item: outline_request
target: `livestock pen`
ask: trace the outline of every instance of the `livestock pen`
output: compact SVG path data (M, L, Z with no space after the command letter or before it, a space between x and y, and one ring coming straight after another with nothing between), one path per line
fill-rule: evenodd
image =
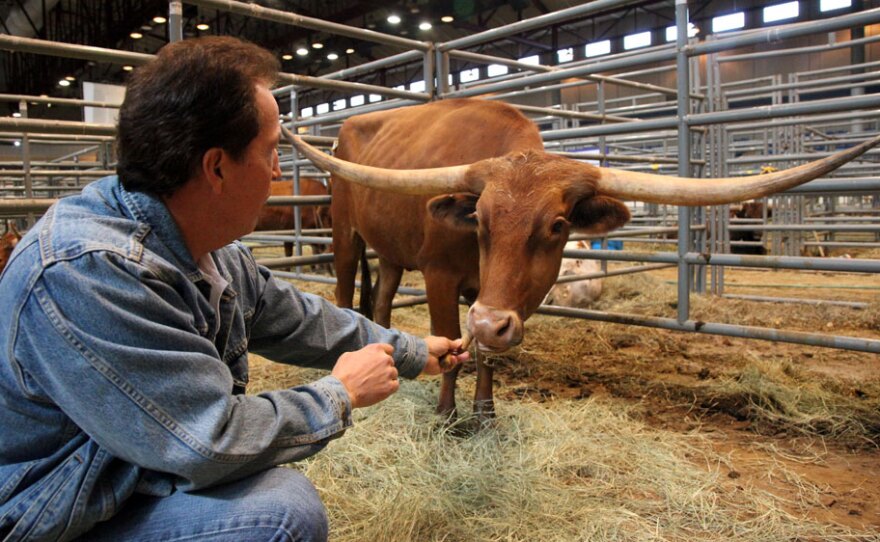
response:
M356 425L325 454L300 466L318 486L330 510L335 540L669 540L876 539L880 534L880 454L880 380L878 200L877 150L827 177L764 200L767 213L754 220L732 218L729 207L679 208L646 204L632 205L633 223L598 240L623 242L625 249L565 253L603 261L606 283L605 295L588 310L545 306L528 322L529 337L519 348L494 360L500 385L497 426L472 434L466 420L447 428L432 413L435 383L411 383L385 404L358 414ZM880 9L852 9L811 20L739 32L710 34L691 2L656 2L675 22L674 40L663 43L666 28L652 29L658 45L594 56L578 49L573 60L560 61L555 51L602 41L593 21L626 20L618 31L637 30L638 1L598 0L445 41L422 41L231 0L186 2L219 19L227 14L374 43L374 60L316 76L287 73L275 94L286 113L281 120L312 143L330 149L342 122L352 115L456 97L479 97L513 104L539 125L548 152L625 169L699 177L739 176L768 167L783 169L865 140L878 133L877 48ZM27 105L44 99L60 107L107 107L102 102L4 94L1 99L21 104L22 118L0 118L2 139L20 141L20 155L2 163L0 212L26 226L56 198L79 190L86 182L113 172L112 125L28 119ZM0 49L138 66L151 55L0 35ZM401 286L392 324L417 333L429 333L423 281L412 272ZM322 240L301 227L275 238L296 241L296 257L284 259L261 238L244 239L273 269L328 261L332 257L303 255L302 245ZM252 392L295 384L310 375L254 359ZM331 299L332 277L299 271L275 273ZM282 164L293 180L324 175L282 143ZM181 2L169 3L170 36L182 37ZM47 160L30 156L36 143L65 149ZM765 247L767 256L741 255L731 250L750 244ZM553 50L528 49L528 41L552 35ZM297 206L330 201L292 197L269 202ZM731 241L731 232L758 231L760 241ZM791 62L784 69L763 67L769 59ZM699 24L703 32L691 37L688 22ZM521 59L537 51L539 62Z

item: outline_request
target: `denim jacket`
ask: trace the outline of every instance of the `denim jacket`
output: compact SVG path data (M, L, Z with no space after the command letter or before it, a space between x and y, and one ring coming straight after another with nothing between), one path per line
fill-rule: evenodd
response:
M340 380L328 375L311 384L254 395L243 394L248 378L248 351L283 363L330 369L340 355L374 342L389 342L395 347L394 358L401 376L413 378L423 369L428 353L424 340L375 325L352 311L340 309L319 297L299 292L287 282L274 279L239 242L211 253L219 271L229 284L221 296L218 315L209 301L210 287L189 253L174 220L159 198L125 190L114 176L91 184L80 195L59 201L18 244L0 282L0 541L71 540L111 516L134 492L163 496L177 490L197 490L315 454L351 425L349 397Z

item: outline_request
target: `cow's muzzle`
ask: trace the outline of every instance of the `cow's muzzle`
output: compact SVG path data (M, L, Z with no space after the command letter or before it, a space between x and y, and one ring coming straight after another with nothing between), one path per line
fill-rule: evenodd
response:
M477 345L480 350L496 352L504 351L519 344L523 337L523 322L516 312L487 306L477 301L471 307L468 313L467 327Z

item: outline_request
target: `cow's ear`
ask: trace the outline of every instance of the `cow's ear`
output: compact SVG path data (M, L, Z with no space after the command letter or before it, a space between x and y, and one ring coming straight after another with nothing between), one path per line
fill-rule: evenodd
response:
M569 219L572 224L572 228L586 233L597 234L605 233L618 228L630 220L630 213L626 205L616 199L605 196L596 196L580 200L573 208Z
M434 198L427 203L429 213L434 220L442 222L448 227L454 229L472 231L476 229L477 223L475 214L477 201L479 196L467 193L445 194Z

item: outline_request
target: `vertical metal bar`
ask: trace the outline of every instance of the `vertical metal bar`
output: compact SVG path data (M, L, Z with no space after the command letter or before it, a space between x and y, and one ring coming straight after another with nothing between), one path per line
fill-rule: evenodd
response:
M687 21L688 17L687 0L675 0L677 36L676 42L677 52L676 57L677 77L678 157L678 175L682 177L690 177L690 142L687 118L689 111L689 72L688 57L685 51L687 44ZM690 247L690 208L681 206L678 212L678 290L677 319L680 324L688 320L689 316L690 268L684 258Z
M295 240L294 247L296 256L302 256L302 244L300 240L302 233L302 218L300 206L293 206L294 220ZM300 167L298 163L298 152L293 164L293 192L296 196L301 195L300 182ZM291 113L294 120L293 131L297 130L295 123L298 112L298 97L296 89L291 89L290 93ZM295 270L297 274L303 271L300 266L296 266Z
M22 136L21 144L24 176L24 189L25 197L29 199L33 199L33 180L31 174L31 158L30 139L28 133L24 132ZM28 119L28 105L26 101L22 100L19 104L19 111L23 119ZM27 225L29 229L35 223L35 216L33 212L28 212L27 217Z
M425 84L425 93L432 97L432 100L436 98L435 72L434 62L435 60L434 49L433 44L428 50L424 52L423 59L423 72Z
M439 48L435 48L435 70L437 74L437 98L442 99L449 91L449 77L450 69L449 54L446 52L442 52Z
M699 57L688 58L689 69L687 103L691 106L691 92L695 93L700 90ZM694 279L694 288L696 292L706 294L706 282L707 266L698 265L691 268ZM695 232L695 249L700 252L706 252L707 234L705 228ZM697 223L705 224L707 219L704 205L694 209ZM689 170L690 174L699 176L703 173L701 169L690 165L693 149L689 148L688 157ZM697 143L696 152L700 152L705 146L704 136L702 132L693 134ZM705 104L704 100L700 100L699 106L701 109L697 112L705 112L702 108ZM688 107L689 114L692 107Z
M178 1L170 1L169 4L168 31L168 39L172 42L183 40L183 29L182 2Z

